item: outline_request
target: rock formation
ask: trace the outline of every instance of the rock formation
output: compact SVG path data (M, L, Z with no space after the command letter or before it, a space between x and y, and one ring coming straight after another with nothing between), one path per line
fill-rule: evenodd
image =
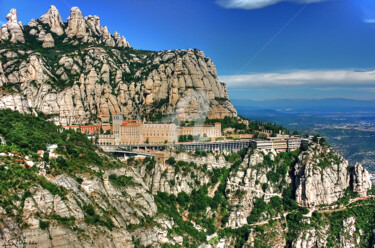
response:
M301 153L299 157L300 162L295 165L295 172L296 201L300 204L304 206L310 207L322 205L329 205L334 203L341 198L344 197L345 189L349 187L350 177L347 169L349 165L347 161L343 159L340 155L336 154L331 148L315 144L310 147L308 151Z
M54 40L51 34L49 32L46 36L45 34L45 38L44 36L42 47L45 48L49 48L54 47Z
M160 192L164 192L178 196L178 193L183 192L190 194L193 189L199 189L200 186L206 185L210 182L210 178L206 173L202 171L203 166L206 165L208 171L212 171L213 167L212 164L219 164L225 167L225 166L229 165L225 162L225 158L221 155L217 158L211 154L209 154L205 157L195 157L186 153L181 153L172 155L179 161L184 161L188 163L194 162L196 167L189 166L192 173L187 173L181 170L176 170L174 166L164 163L164 164L157 162L153 167L148 169L143 165L137 168L138 173L142 176L143 180L150 189L153 194Z
M358 193L360 197L364 197L367 196L367 192L372 188L372 182L371 182L369 173L360 163L356 163L353 169L352 174L352 183L353 191Z
M281 158L276 159L274 154L267 155L268 162L265 161L265 155L258 151L251 151L245 157L237 170L233 171L228 178L226 186L226 193L230 207L229 218L227 225L228 227L235 228L249 224L247 218L251 215L256 199L262 199L267 202L273 197L284 197L283 192L290 184L296 201L299 205L311 208L328 205L335 205L341 199L346 196L346 191L352 186L353 191L359 193L361 197L366 197L368 191L371 187L368 171L358 164L353 167L349 166L348 161L331 149L330 147L312 143L309 147L307 151L301 152L295 160L294 166L289 168L290 174L283 168L283 162ZM271 177L276 174L280 174L276 177ZM352 173L349 172L352 167ZM283 170L285 174L281 174Z
M69 194L63 198L53 194L39 186L34 187L30 190L31 194L24 201L21 218L25 225L22 230L9 218L3 218L5 214L0 212L0 240L1 244L14 245L21 241L26 244L32 244L36 247L116 247L133 247L132 236L125 226L132 224L139 224L145 216L153 217L156 213L157 209L152 196L137 174L130 169L122 169L106 172L101 179L92 176L88 177L81 175L83 182L79 183L69 176L63 175L49 179L55 184L69 190ZM143 235L136 234L143 245L147 245L151 242L159 243L166 242L176 243L167 238L166 224L171 220L158 218L159 226L148 229L149 235L145 235L139 230ZM109 217L116 229L111 231L99 225L97 226L87 225L85 217L87 214L82 206L91 205L97 206L94 211L99 214L104 221ZM72 230L72 226L66 226L57 222L44 229L39 222L43 222L44 218L53 214L55 219L74 220L75 225L84 232L83 236ZM132 187L120 188L108 181L108 174L114 174L131 176L137 185ZM106 217L108 212L112 212L111 216Z
M327 242L329 227L328 225L323 225L319 227L312 227L302 231L298 233L298 237L292 243L292 247L294 248L298 248L319 247L325 247L327 246ZM308 222L307 224L312 224Z
M10 42L13 43L22 42L20 43L25 43L25 41L23 31L23 27L22 23L18 22L16 9L11 9L9 13L6 17L7 21L8 21L7 24L3 25L2 32L2 39L5 40L9 39L9 35L10 37Z
M64 33L63 24L62 18L61 17L58 11L55 6L51 5L49 11L40 17L40 21L45 24L48 24L52 32L53 32L60 36Z
M254 154L246 156L240 166L237 172L232 174L228 179L226 190L227 195L229 199L229 203L232 207L230 212L228 224L227 225L233 228L240 227L247 224L247 218L250 214L253 208L253 204L256 198L262 198L265 194L262 188L262 184L268 182L266 174L269 169L265 168L256 168L254 167L263 163L263 155L257 151ZM243 192L243 195L235 194L238 192Z
M81 12L79 8L75 7L74 6L71 10L70 15L68 18L68 25L65 31L67 36L67 37L71 38L75 37L79 39L82 39L83 42L87 42L87 36L86 23Z
M181 120L204 118L208 116L212 118L236 115L236 111L229 101L226 86L218 80L215 64L201 52L193 49L155 52L132 49L127 41L116 32L112 36L106 27L101 26L99 17L95 16L83 17L82 12L76 7L72 8L66 26L62 21L56 8L52 5L48 12L39 19L33 19L24 29L27 34L27 41L47 49L45 52L36 52L15 43L15 51L4 49L0 50L0 61L7 61L0 68L0 85L3 89L0 93L0 108L12 108L26 113L40 111L46 114L53 114L55 123L60 124L85 124L97 119L107 123L112 115L121 113L127 118L134 118L138 114L148 116L158 113L165 115L175 115ZM17 22L15 10L12 10L7 25L3 27L1 35L5 43L9 36L14 41L23 41L23 32ZM52 50L56 46L60 48Z

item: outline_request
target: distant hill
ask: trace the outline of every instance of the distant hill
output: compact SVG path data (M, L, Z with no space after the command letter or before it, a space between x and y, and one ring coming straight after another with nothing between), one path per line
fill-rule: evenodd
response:
M239 112L244 113L249 113L254 110L257 113L263 111L265 115L276 115L274 116L283 115L316 115L321 116L330 115L351 116L370 115L375 116L375 100L359 100L335 98L330 98L326 99L280 99L260 101L244 100L240 100L236 99L232 101Z

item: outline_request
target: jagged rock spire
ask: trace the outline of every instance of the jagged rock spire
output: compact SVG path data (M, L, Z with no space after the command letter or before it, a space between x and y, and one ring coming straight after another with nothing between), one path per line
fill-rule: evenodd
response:
M11 37L10 40L13 43L21 42L24 43L25 41L22 29L23 26L22 23L18 22L16 9L11 9L9 13L6 17L6 18L8 21L6 25L6 29L4 29L4 24L3 27L2 32L8 32Z
M55 33L60 36L61 35L64 33L63 26L63 22L61 17L57 9L54 5L51 5L50 8L47 13L46 13L40 17L40 20L41 22L49 25L51 29L51 31Z
M51 32L60 35L66 34L68 38L63 40L65 42L69 42L73 44L85 43L102 44L113 47L119 47L123 48L127 47L131 47L125 38L116 32L112 35L106 26L102 27L98 16L91 16L83 17L81 10L77 7L72 7L71 10L70 15L67 20L67 25L65 26L59 13L59 12L55 6L51 5L49 9L45 14L41 16L39 20L33 19L29 22L30 29L29 34L33 36L40 41L43 41L43 47L54 47L54 40L52 35L48 35L49 31L44 29L40 22L49 26ZM25 43L22 23L17 21L17 12L13 8L7 16L8 22L0 27L0 39L5 41L9 40L14 43L19 42ZM47 37L47 41L44 42L45 37Z
M68 26L65 31L68 37L71 38L75 37L80 38L85 42L87 41L87 32L85 19L83 17L82 13L78 7L72 7L71 10L70 15L68 18Z

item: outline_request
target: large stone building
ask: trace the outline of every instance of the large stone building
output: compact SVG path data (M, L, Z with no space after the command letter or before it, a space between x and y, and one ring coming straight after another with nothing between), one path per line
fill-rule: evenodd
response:
M138 123L131 121L129 122L124 120L120 127L120 145L127 144L141 144L142 142L142 123ZM115 139L115 140L119 140L116 137L118 135L115 135Z
M222 136L221 129L221 123L218 122L213 125L201 125L183 126L179 127L179 135L188 135L204 137L216 138Z
M112 134L110 135L99 135L98 144L101 145L116 145L139 144L143 144L148 143L152 144L171 143L176 143L179 135L188 135L214 138L221 137L221 123L216 123L213 125L199 125L178 127L173 123L160 123L142 122L134 120L127 121L123 120L123 115L114 115L113 119Z
M113 118L113 122L112 133L114 136L114 142L115 144L119 144L120 142L120 132L121 126L123 122L123 115L119 114L121 115L114 115Z
M98 144L104 146L110 146L115 145L114 135L112 134L100 134L98 140Z
M279 152L294 151L300 148L302 143L303 139L299 138L285 138L274 137L263 140L259 139L252 141L253 146L260 150L261 150L268 153L268 152L273 151Z
M177 142L178 135L177 132L177 126L173 123L169 124L151 123L145 123L142 128L143 142L156 143L173 143Z
M177 126L173 123L169 124L159 123L144 123L133 120L131 121L123 121L119 129L119 133L114 133L114 138L115 144L123 145L128 144L141 144L148 143L152 144L169 143L173 143L177 142Z

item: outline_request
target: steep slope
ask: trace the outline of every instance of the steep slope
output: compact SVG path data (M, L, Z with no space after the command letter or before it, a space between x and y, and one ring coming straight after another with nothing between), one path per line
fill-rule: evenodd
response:
M375 201L370 193L367 171L359 165L345 167L348 163L332 151L326 143L312 143L306 150L277 154L264 154L256 150L242 151L237 154L220 155L201 152L189 153L172 151L165 164L148 158L143 161L130 160L125 164L102 152L83 135L72 130L64 130L44 118L0 109L0 245L8 247L106 247L303 247L368 247L371 242L372 229L375 225ZM36 152L55 142L59 147L48 156L47 150L41 157ZM314 187L323 187L323 193L316 198ZM300 192L307 196L300 198Z
M230 102L225 84L219 81L214 63L200 51L196 49L154 52L133 49L126 40L117 33L110 34L107 27L101 27L99 17L95 16L84 17L78 7L73 7L67 21L64 24L56 8L52 5L50 10L39 19L33 19L25 26L18 22L16 10L12 9L7 17L8 23L1 28L0 71L0 108L9 108L25 113L36 111L54 115L54 122L60 124L80 124L97 121L108 122L112 115L121 113L128 118L139 116L149 118L157 116L177 115L180 120L204 118L208 116L219 118L236 115L236 111Z

